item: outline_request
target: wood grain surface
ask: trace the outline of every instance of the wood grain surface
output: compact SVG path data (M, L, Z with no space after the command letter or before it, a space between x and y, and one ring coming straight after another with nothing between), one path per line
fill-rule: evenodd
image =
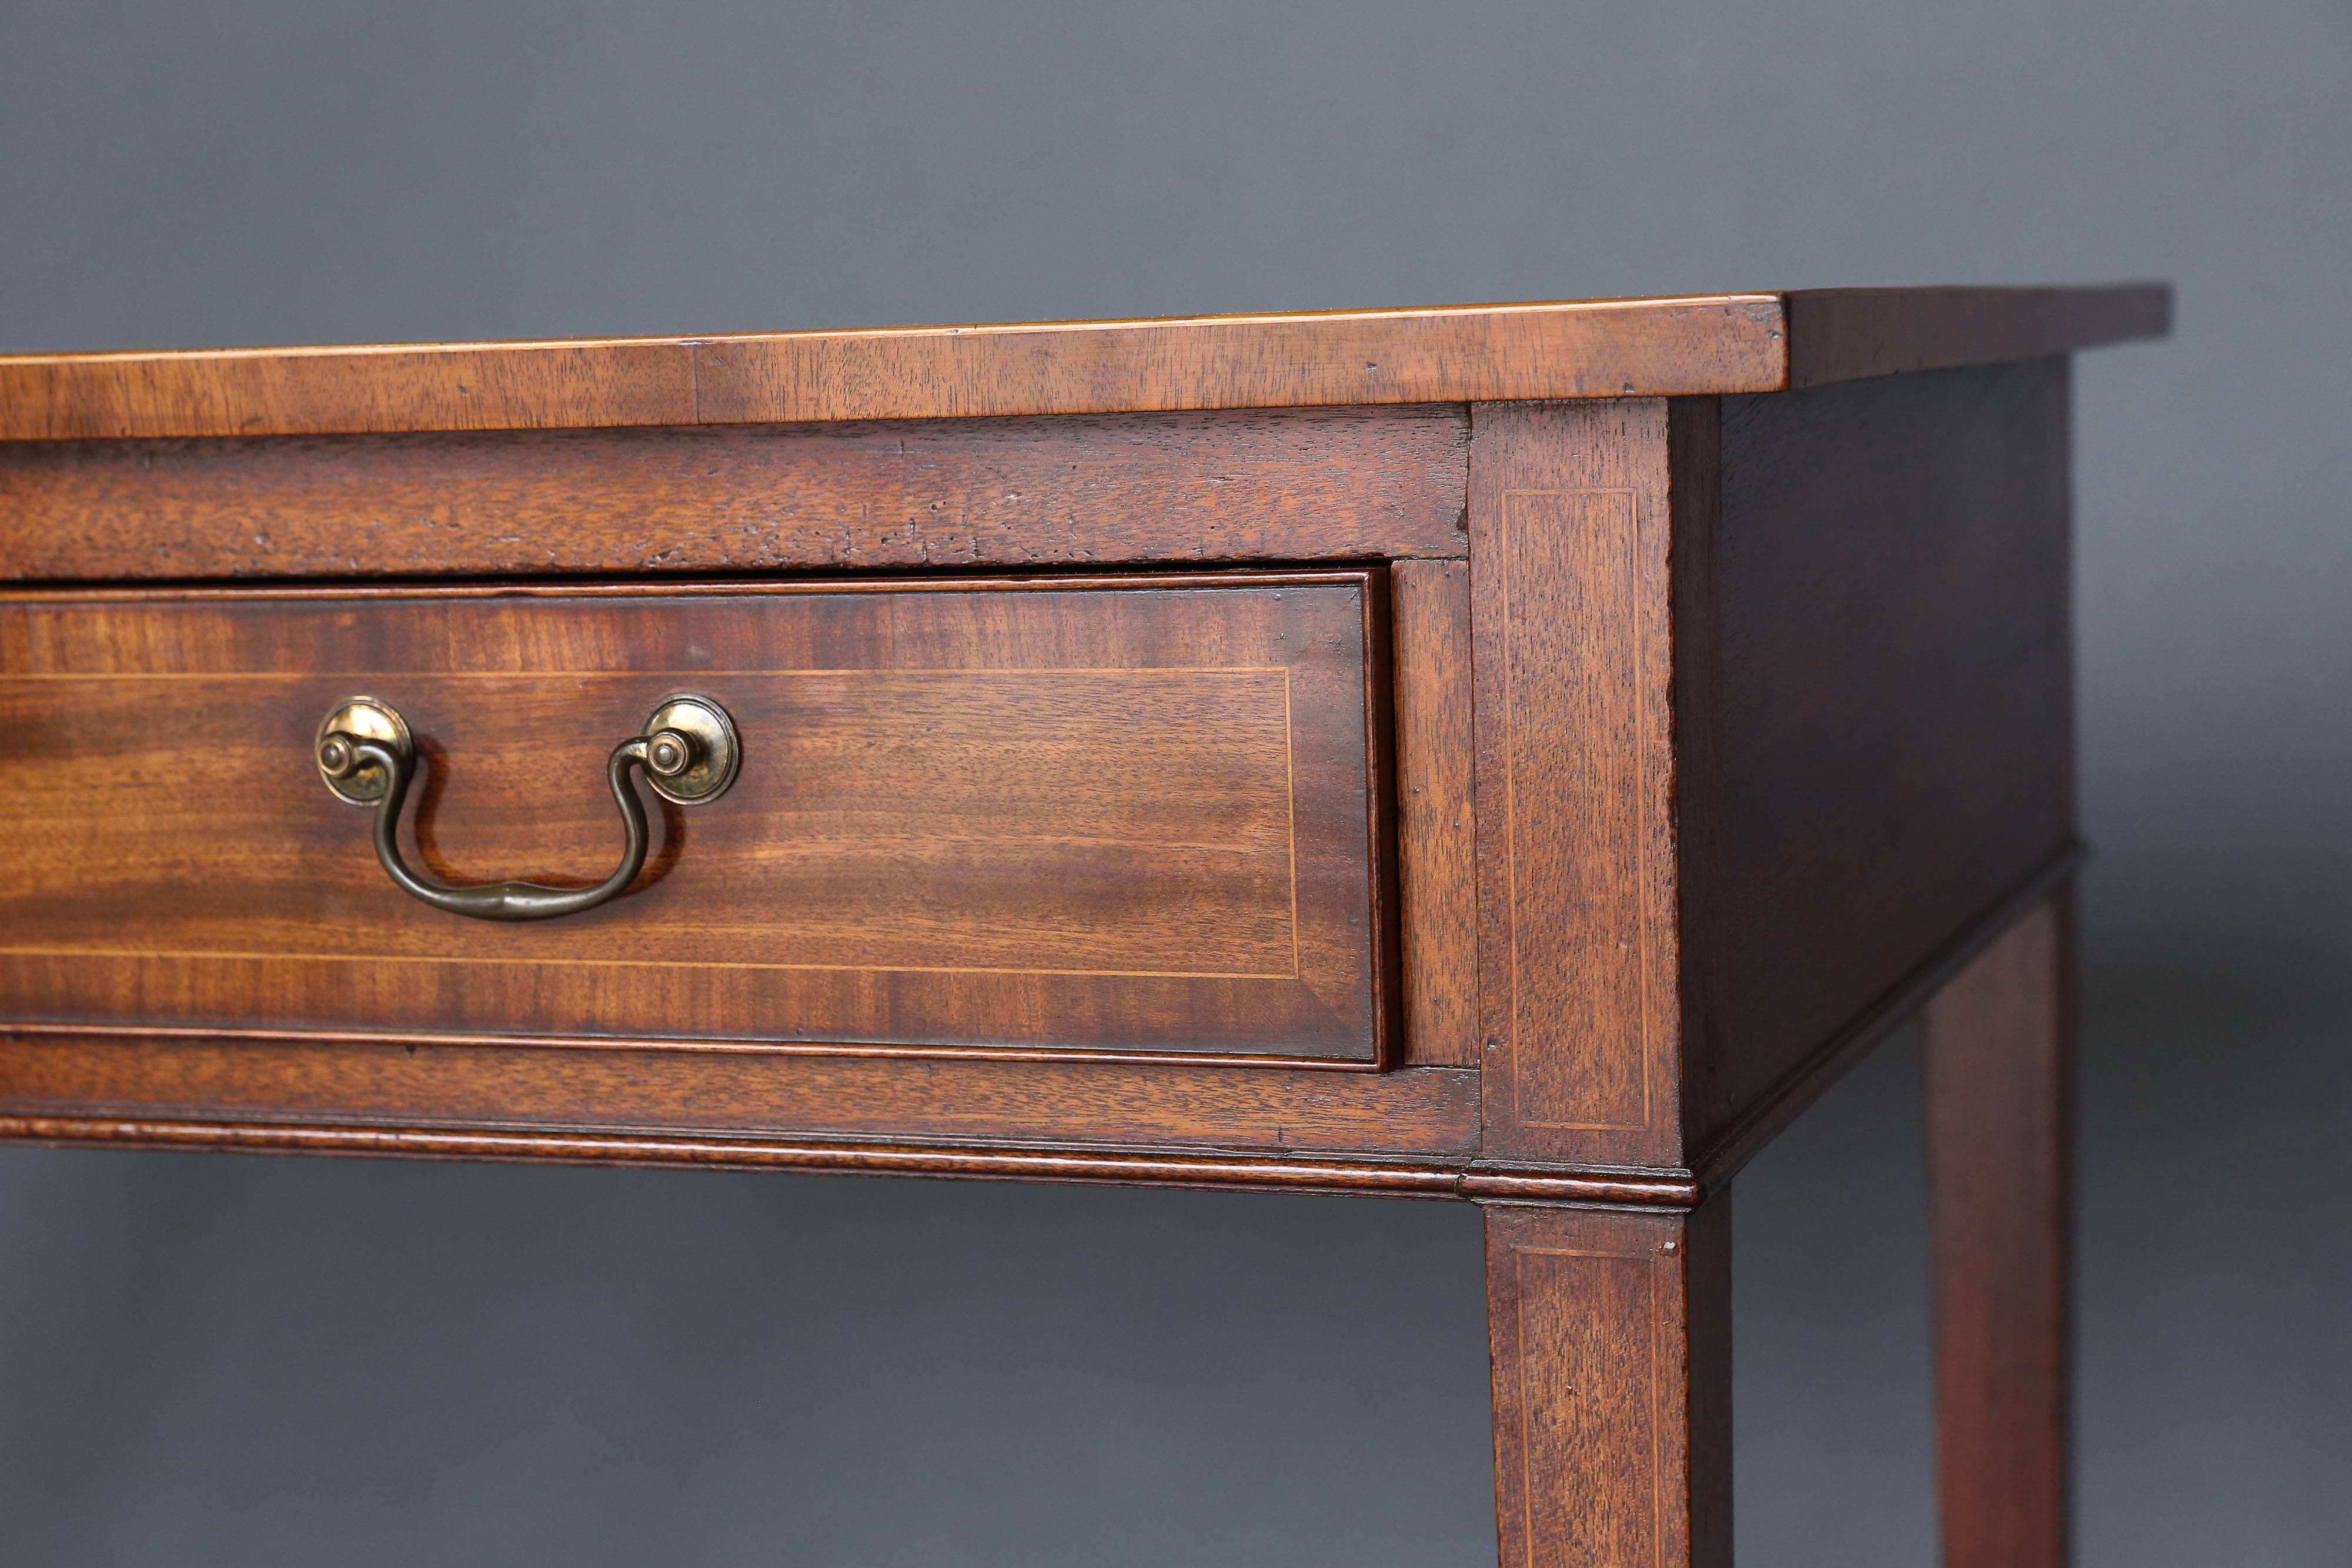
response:
M714 572L783 569L851 570L1461 556L1468 419L1461 406L1406 407L606 431L0 444L0 577L21 580Z
M1485 1207L1498 1531L1502 1568L1730 1568L1730 1221L1727 1198L1717 1198L1686 1216L1492 1204Z
M1476 1145L1476 1074L1460 1068L1340 1073L1292 1064L1241 1067L1198 1061L1124 1061L845 1055L790 1051L693 1051L619 1043L279 1036L170 1029L118 1032L18 1026L0 1033L0 1113L13 1116L138 1119L310 1126L320 1143L341 1127L359 1148L404 1131L499 1131L529 1135L662 1135L749 1140L755 1148L885 1142L913 1149L1217 1150L1286 1155L1357 1154L1457 1166Z
M1948 1568L2061 1568L2071 1560L2069 1372L2070 1095L2073 1044L2072 893L2065 892L2036 907L1945 989L1928 1008L1928 1134L1934 1231L1938 1457L1943 1563Z
M1671 1166L1680 1159L1680 1055L1675 818L1667 403L1649 399L1603 402L1482 406L1475 411L1470 487L1476 697L1478 975L1488 1157Z
M2159 286L2058 289L1944 289L1731 295L1287 315L807 332L734 338L0 356L0 439L230 436L995 416L1258 407L1596 398L1767 392L1821 380L2053 354L2165 329L2169 295Z
M1563 1170L1508 1176L1463 1170L1461 1146L1430 1144L1460 1123L1454 1110L1475 1100L1475 1074L1454 1070L1412 1070L1382 1075L1316 1073L1304 1087L1318 1106L1369 1101L1362 1122L1381 1144L1362 1151L1240 1150L1212 1136L1202 1147L1160 1142L1125 1148L1076 1143L950 1142L901 1136L819 1137L777 1133L726 1133L452 1124L348 1116L294 1122L260 1115L111 1113L68 1105L59 1113L5 1110L8 1046L0 1045L0 1142L380 1157L477 1159L1163 1185L1687 1209L1696 1200L1691 1183L1672 1173ZM1177 1103L1192 1091L1195 1063L1175 1063L1150 1075L1137 1098L1148 1107ZM1064 1063L1055 1077L1125 1070L1134 1063ZM1001 1064L966 1061L949 1065L985 1072ZM1221 1069L1202 1069L1229 1081L1238 1076ZM1202 1104L1213 1113L1221 1103L1213 1093Z
M1403 936L1406 1060L1417 1063L1475 1066L1478 1063L1473 703L1469 573L1464 562L1406 561L1391 567L1396 664L1397 809Z
M1719 1169L1718 1148L1762 1103L1799 1106L1836 1065L1821 1052L1922 964L2007 904L2015 886L2066 850L2074 830L2067 367L2060 360L1864 381L1772 397L1722 400L1716 497L1705 496L1706 430L1685 420L1692 457L1676 507L1676 688L1688 1120L1693 1161Z
M1380 716L1386 709L1385 585L1359 570L1319 573L649 591L19 593L0 600L0 831L11 846L0 891L0 1017L63 1022L596 1036L688 1041L1214 1053L1376 1065L1391 1029ZM699 690L730 708L745 740L742 777L724 800L665 815L656 856L633 893L590 913L524 926L467 921L423 907L389 883L368 848L368 816L335 800L316 779L310 743L321 715L356 691L392 702L416 731L427 774L411 817L412 860L442 882L593 883L609 870L620 835L602 763L665 695Z
M919 1145L915 1143L803 1139L772 1135L705 1136L677 1133L529 1132L498 1129L85 1116L14 1115L0 1112L0 1141L66 1146L163 1147L195 1151L800 1172L1428 1197L1455 1197L1460 1178L1446 1166L1384 1158L1159 1149L1145 1151ZM1562 1197L1612 1202L1611 1188L1641 1190L1638 1182L1597 1180L1555 1182Z

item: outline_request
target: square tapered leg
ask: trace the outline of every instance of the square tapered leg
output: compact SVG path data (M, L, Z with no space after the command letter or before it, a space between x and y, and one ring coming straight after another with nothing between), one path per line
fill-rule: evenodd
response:
M1929 1007L1928 1110L1936 1281L1939 1484L1944 1564L1948 1568L2058 1568L2069 1556L2068 1251L2069 1231L2067 1106L2072 1050L2071 899L2062 896L2032 910L1944 988Z
M1496 1204L1486 1208L1489 1326L1493 1375L1498 1527L1503 1568L1578 1568L1606 1563L1632 1568L1724 1568L1731 1562L1729 1215L1727 1198L1718 1197L1696 1210L1635 1211Z

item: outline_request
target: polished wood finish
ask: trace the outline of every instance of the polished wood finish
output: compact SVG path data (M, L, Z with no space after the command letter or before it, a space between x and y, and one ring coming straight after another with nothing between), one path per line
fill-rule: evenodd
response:
M1134 564L1462 556L1468 419L1458 404L1034 419L268 439L0 442L0 577L23 580L702 572L969 568L1008 570Z
M1499 1537L1505 1563L1720 1568L1729 1555L1729 1181L1738 1166L1898 1021L1928 1005L1944 1543L1954 1568L2045 1568L2065 1558L2067 883L2074 870L2067 488L2070 350L2165 329L2168 294L2131 287L1850 290L1424 310L640 341L0 358L0 1140L1138 1183L1451 1197L1486 1204ZM544 929L467 925L403 900L310 770L310 729L329 702L364 688L406 710L426 744L415 857L444 880L601 875L616 848L601 756L679 687L734 710L748 758L734 795L662 823L663 852L625 899Z
M690 1051L590 1040L535 1041L438 1036L312 1039L199 1030L121 1031L18 1026L0 1042L0 1113L16 1115L302 1124L369 1130L499 1130L558 1134L641 1134L930 1147L1244 1151L1258 1155L1368 1155L1430 1167L1459 1166L1476 1147L1476 1075L1460 1068L1340 1073L1287 1063L1237 1066L1192 1061L1072 1061L843 1053L810 1048Z
M1727 1198L1717 1198L1689 1213L1638 1213L1495 1204L1486 1207L1487 1291L1494 1395L1497 1522L1502 1568L1730 1568L1730 1219Z
M1710 1165L1762 1104L1808 1099L1832 1076L1824 1051L1931 954L2000 911L2017 885L2064 852L2073 830L2073 753L2067 375L2060 361L1867 381L1688 411L1681 424L1675 598L1685 1035L1685 1148Z
M238 436L985 417L1259 407L1517 401L1774 392L1831 380L2057 354L2165 329L2169 292L2157 285L2054 289L1842 290L1243 317L811 332L748 337L0 357L0 440Z
M0 1113L0 1138L14 1142L157 1147L245 1153L313 1153L345 1156L466 1159L753 1170L759 1169L1315 1192L1348 1196L1413 1197L1686 1208L1696 1199L1687 1181L1637 1172L1562 1172L1538 1176L1502 1177L1399 1160L1163 1151L1142 1153L954 1145L936 1146L753 1136L710 1138L667 1134L563 1133L129 1118L95 1115L59 1117Z
M562 1133L127 1118L0 1115L0 1136L15 1142L153 1147L216 1152L647 1166L656 1168L781 1171L1387 1197L1450 1197L1467 1196L1454 1171L1398 1162L1181 1152L1129 1153L856 1143L758 1136L714 1138L669 1134ZM1563 1177L1547 1183L1548 1196L1561 1201L1668 1202L1672 1186L1636 1178Z
M2066 375L2063 361L1906 375L1760 397L1477 406L1469 485L1476 657L1481 1028L1486 1070L1485 1159L1689 1166L1722 1177L1835 1076L1895 996L1917 996L1921 965L1957 947L2070 853L2073 810Z
M1397 810L1403 935L1406 1060L1416 1063L1475 1066L1481 1059L1476 1032L1477 980L1472 658L1469 574L1464 563L1410 561L1391 568L1396 664Z
M1653 399L1481 407L1475 413L1471 478L1475 643L1476 659L1480 1027L1486 1073L1486 1158L1668 1166L1679 1164L1677 973L1667 405Z
M1309 1058L1375 1067L1393 1030L1384 738L1387 596L1375 571L646 591L22 593L0 602L0 834L16 846L0 907L0 988L10 1018L38 1021L898 1045ZM662 849L632 894L581 916L517 926L436 913L393 887L367 846L367 820L320 786L310 748L319 717L356 691L393 703L415 728L430 773L413 817L415 862L441 883L602 879L617 851L603 758L667 693L699 690L728 707L745 740L743 775L723 801L665 814Z
M1927 1094L1936 1287L1937 1444L1945 1568L2059 1568L2070 1560L2069 1284L2069 1110L2073 1029L2071 899L2063 894L2035 907L1929 1005Z

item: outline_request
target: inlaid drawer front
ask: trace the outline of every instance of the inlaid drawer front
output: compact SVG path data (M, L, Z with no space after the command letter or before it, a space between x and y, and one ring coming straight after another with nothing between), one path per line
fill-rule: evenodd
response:
M666 1042L740 1049L824 1047L1263 1056L1376 1066L1388 1033L1381 745L1384 580L1376 570L1217 576L678 587L23 593L0 601L0 827L15 848L0 892L0 1016L14 1022ZM740 763L724 793L681 809L646 787L660 749L613 767L650 821L646 869L608 902L542 920L465 919L401 890L371 846L372 809L341 800L320 776L324 718L358 695L399 714L418 759L391 852L424 884L471 889L511 880L588 889L614 873L625 836L607 772L611 753L678 693L702 695L733 720Z

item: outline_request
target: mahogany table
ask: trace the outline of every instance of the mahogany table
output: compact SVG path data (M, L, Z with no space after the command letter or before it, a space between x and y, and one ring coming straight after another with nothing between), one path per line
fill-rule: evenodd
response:
M2166 329L2162 287L1811 292L1293 316L670 340L0 358L0 1137L44 1142L876 1172L1427 1196L1485 1208L1500 1542L1507 1564L1721 1564L1729 1554L1729 1183L1738 1167L1899 1019L1927 1009L1944 1547L1955 1568L2036 1568L2065 1558L2067 883L2074 862L2069 565L2069 352Z

